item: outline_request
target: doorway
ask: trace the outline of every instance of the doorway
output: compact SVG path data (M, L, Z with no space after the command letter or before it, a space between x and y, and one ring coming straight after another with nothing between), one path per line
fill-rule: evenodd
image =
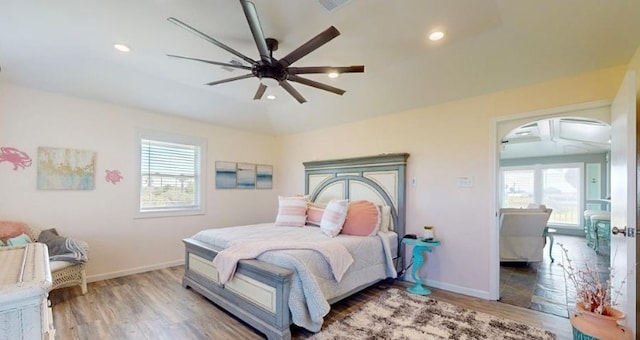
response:
M502 302L561 316L567 317L575 304L575 289L567 279L561 265L565 248L573 258L598 264L604 280L608 277L609 259L608 232L602 232L598 249L588 242L587 231L589 220L585 220L583 212L587 209L607 211L610 188L609 163L610 137L610 101L602 101L522 114L514 119L497 122L497 139L501 146L498 155L496 218L497 230L500 228L500 208L526 208L530 205L544 205L552 210L545 232L549 237L545 238L542 261L501 261L497 291Z

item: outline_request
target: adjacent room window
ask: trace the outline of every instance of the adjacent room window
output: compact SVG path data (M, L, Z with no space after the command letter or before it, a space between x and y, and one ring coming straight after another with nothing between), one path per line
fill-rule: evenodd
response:
M502 200L502 208L525 208L530 204L543 204L553 209L548 224L575 226L579 226L581 222L581 216L584 187L582 163L570 164L537 165L501 168Z
M204 142L200 139L149 132L139 132L139 167L140 171L138 216L142 217L199 214L204 212L202 196L202 169L204 149Z

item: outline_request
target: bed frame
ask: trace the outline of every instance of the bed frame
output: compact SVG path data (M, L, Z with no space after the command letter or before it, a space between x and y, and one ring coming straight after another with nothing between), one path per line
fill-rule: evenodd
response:
M290 290L292 271L257 260L240 260L234 278L221 286L215 266L211 262L221 249L191 238L183 239L185 246L185 272L182 282L184 288L190 287L216 304L265 334L270 339L291 339L290 327L291 319L288 304ZM305 162L305 193L309 195L311 201L323 203L333 199L369 200L381 205L390 205L392 213L393 228L401 238L404 234L405 216L405 174L408 154L402 153L334 160ZM365 285L337 298L330 300L331 304L371 285ZM397 269L401 269L403 264L399 246L394 261Z

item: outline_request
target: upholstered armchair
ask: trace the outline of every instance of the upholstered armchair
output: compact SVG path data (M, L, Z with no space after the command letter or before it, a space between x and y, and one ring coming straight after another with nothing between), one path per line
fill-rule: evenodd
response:
M551 209L541 208L536 208L532 209L500 209L500 262L539 262L543 260L543 249L545 245L545 229L551 213Z

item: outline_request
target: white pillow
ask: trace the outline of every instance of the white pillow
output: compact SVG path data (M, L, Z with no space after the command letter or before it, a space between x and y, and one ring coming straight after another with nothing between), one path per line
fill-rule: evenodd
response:
M279 205L278 214L276 218L275 224L281 226L296 226L303 227L306 221L307 201L307 196L301 196L287 197L279 196Z
M348 207L348 200L332 200L327 205L321 219L320 227L322 232L331 237L337 236L340 232L345 221L347 213Z
M384 205L386 206L381 206L381 222L379 230L383 232L387 232L391 230L391 208L392 207Z

